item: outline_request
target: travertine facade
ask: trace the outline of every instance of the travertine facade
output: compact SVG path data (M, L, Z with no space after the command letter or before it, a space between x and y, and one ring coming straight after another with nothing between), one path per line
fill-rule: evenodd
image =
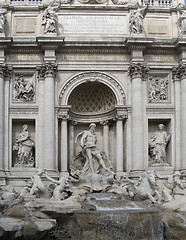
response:
M138 3L134 1L126 2L112 0L102 1L83 0L53 2L25 1L11 1L3 2L0 11L1 18L0 29L0 176L1 184L10 184L20 187L24 185L24 181L30 177L35 172L35 168L45 168L54 176L59 172L62 176L70 172L70 166L80 149L75 143L75 137L92 123L96 123L99 148L107 154L113 166L113 171L120 175L147 170L163 171L167 174L186 169L186 54L185 7L182 2L172 1L149 1L147 6L143 1ZM157 136L158 124L163 125L164 137ZM27 133L22 133L23 125L28 127ZM165 142L165 135L170 137Z

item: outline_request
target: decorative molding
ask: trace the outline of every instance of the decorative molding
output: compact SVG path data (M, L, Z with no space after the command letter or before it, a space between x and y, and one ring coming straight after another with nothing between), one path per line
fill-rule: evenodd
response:
M121 86L119 82L112 77L107 74L100 72L93 71L89 71L77 75L72 78L63 86L61 91L59 95L59 102L60 106L62 103L63 105L67 104L68 99L73 89L79 85L79 84L90 81L94 82L95 81L100 82L106 85L110 88L112 89L112 90L115 94L117 100L117 104L124 104L125 106L126 97L125 93L122 86Z
M136 78L142 78L144 80L148 79L147 78L149 69L145 64L141 63L132 63L129 68L128 71L129 76L130 74L131 79Z

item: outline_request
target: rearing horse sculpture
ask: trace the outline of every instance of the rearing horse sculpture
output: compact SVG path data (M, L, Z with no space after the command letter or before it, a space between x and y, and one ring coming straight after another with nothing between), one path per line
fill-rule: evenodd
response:
M149 199L150 199L151 202L154 203L158 201L159 203L160 198L158 193L156 189L155 188L156 183L155 178L155 171L152 171L150 170L141 174L140 179L139 179L137 184L131 184L133 185L128 188L130 188L130 192L134 192L133 193L134 198L136 196L142 200ZM157 201L155 200L154 196L157 196Z

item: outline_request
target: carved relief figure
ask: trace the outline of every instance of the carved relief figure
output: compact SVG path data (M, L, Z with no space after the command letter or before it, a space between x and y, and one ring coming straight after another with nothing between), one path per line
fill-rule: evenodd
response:
M32 81L31 80L27 81L25 81L22 75L18 75L15 79L14 88L13 98L14 100L29 101L33 101L34 96L35 94L34 85Z
M56 12L59 11L61 4L61 0L58 1L58 6L52 6L54 5L54 1L49 3L49 5L44 12L43 17L43 21L42 25L46 26L45 27L45 34L48 33L56 33L57 31L58 15L57 16Z
M74 163L76 166L76 160L80 158L82 158L82 160L86 160L83 162L85 162L81 170L85 173L93 174L97 173L96 174L100 172L100 169L107 172L110 172L110 161L106 158L105 154L98 149L96 145L97 143L97 136L95 132L96 125L95 123L91 123L89 127L90 127L90 130L79 133L76 138L75 142L81 146L82 150L82 152L75 158ZM80 142L79 140L80 137Z
M0 33L5 33L5 26L6 16L7 10L2 8L1 6L0 8Z
M33 140L31 138L30 134L28 130L28 125L24 124L26 125L23 125L23 131L19 134L13 147L13 151L15 151L16 159L15 165L13 166L28 166L33 167L34 165L35 160L34 153L34 148L35 144Z
M130 35L132 36L136 34L145 34L144 28L143 25L143 20L145 17L147 12L148 6L148 4L146 7L142 8L138 5L138 9L134 11L133 10L130 14L129 23L130 27L129 32L130 30Z
M177 9L180 14L180 16L178 20L179 32L179 36L183 36L186 35L186 9L185 5L180 3L177 7Z
M161 164L166 163L166 149L167 145L170 140L171 136L171 129L168 135L167 132L163 130L165 126L162 124L160 124L158 125L159 131L157 132L150 138L149 143L149 147L150 165L154 164Z
M152 102L160 102L167 101L168 99L168 78L163 79L159 78L150 77L149 80L149 101Z

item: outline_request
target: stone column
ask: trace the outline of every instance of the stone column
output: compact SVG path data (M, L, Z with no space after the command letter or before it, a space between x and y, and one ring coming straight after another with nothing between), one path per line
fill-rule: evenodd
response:
M129 68L129 75L131 76L132 86L132 90L131 88L132 94L131 93L132 99L132 134L131 138L132 142L131 144L132 146L132 150L131 154L132 158L132 170L136 171L140 170L139 171L144 169L144 118L143 97L143 93L142 80L146 77L148 69L141 63L132 63L130 67Z
M5 64L1 64L0 67L0 170L1 172L4 168L4 132L5 127L4 116L4 99L5 95L4 88L4 80L6 73L7 75L8 70L7 66Z
M68 115L60 115L59 117L61 120L61 170L62 174L68 172L68 132L67 127Z
M103 121L99 123L103 125L103 150L106 154L106 155L109 159L109 122L107 121Z
M181 164L181 135L180 128L181 130L180 125L181 115L181 108L180 108L181 103L180 98L181 94L180 81L180 75L179 66L178 68L174 67L172 70L172 76L174 83L174 91L175 109L175 122L174 126L175 138L175 166L176 170L180 170Z
M71 121L70 125L69 126L69 159L71 162L74 157L75 153L75 138L74 127L77 123L78 122Z
M124 148L123 143L123 122L124 116L120 115L117 115L116 118L116 172L123 172L123 159L124 161L123 156L124 156L123 151Z
M45 80L44 87L45 92L44 99L44 150L44 167L49 170L55 170L55 142L55 90L55 73L57 70L57 64L53 62L54 63L48 62L50 63L44 63L42 67L41 66L41 71L44 75L44 82Z
M177 70L176 75L180 80L181 81L180 86L180 126L181 138L180 136L181 141L180 145L181 149L181 161L180 165L182 170L185 169L186 169L186 135L185 131L186 127L186 90L186 65L184 64L180 64L178 68L175 70ZM179 119L179 115L177 115L177 122ZM179 133L178 136L179 138ZM179 125L179 122L178 123Z

